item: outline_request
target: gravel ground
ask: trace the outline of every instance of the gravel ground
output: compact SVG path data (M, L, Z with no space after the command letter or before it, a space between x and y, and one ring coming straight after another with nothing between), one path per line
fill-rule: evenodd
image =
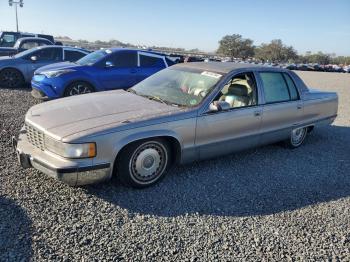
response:
M31 98L29 90L0 89L0 261L31 260L119 260L206 261L221 260L278 261L321 260L350 261L350 82L350 74L298 72L310 86L337 91L340 98L339 115L333 126L317 129L308 137L304 146L295 150L289 150L273 145L212 160L174 168L162 182L153 187L142 190L130 189L108 183L79 188L72 188L48 178L34 170L23 170L18 166L10 145L10 137L17 134L23 122L24 114L35 101Z

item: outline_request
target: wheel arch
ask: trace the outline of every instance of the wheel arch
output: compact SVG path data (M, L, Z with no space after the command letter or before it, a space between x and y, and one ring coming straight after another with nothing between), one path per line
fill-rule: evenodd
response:
M14 70L20 73L24 82L27 82L25 77L25 73L21 70L19 68L8 66L5 67L0 69L0 73L4 70L9 69Z
M169 132L153 131L151 132L147 132L140 134L131 135L120 141L115 145L114 150L114 158L113 167L115 166L116 162L117 162L121 152L128 146L134 143L140 142L143 141L148 141L154 139L162 139L168 142L169 147L171 148L172 162L174 163L178 163L181 161L182 153L182 146L181 139L174 133L170 131Z

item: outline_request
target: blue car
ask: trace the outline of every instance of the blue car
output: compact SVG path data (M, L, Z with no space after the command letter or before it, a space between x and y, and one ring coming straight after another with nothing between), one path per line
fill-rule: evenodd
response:
M145 51L121 48L101 50L93 52L74 63L64 62L50 65L37 69L31 82L32 88L32 95L36 98L47 100L63 97L101 91L116 89L126 89L131 87L153 74L175 63L165 55L149 51Z

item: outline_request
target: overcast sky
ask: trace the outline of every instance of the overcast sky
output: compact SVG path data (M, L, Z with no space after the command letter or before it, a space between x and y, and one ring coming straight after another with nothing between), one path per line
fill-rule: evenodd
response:
M94 0L75 1L71 0L24 0L24 8L19 9L19 26L21 31L44 33L69 36L73 39L102 40L116 39L127 43L175 47L182 47L187 49L198 48L205 51L213 51L217 49L219 41L223 35L238 33L244 37L253 39L255 45L275 39L281 39L285 44L294 46L299 53L304 53L309 50L315 52L320 51L342 55L350 55L350 0L286 0L282 1L274 0L247 0L243 1L225 0L208 1L204 0L178 0L174 1L162 0L147 1L125 0L106 0L102 1ZM15 9L8 6L8 0L0 0L0 30L15 30Z

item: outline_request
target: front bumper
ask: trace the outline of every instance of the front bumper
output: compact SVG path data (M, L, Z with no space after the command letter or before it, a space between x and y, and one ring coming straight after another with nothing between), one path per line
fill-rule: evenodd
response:
M34 98L46 101L47 100L49 100L48 96L43 92L35 88L32 88L31 94Z
M13 138L13 147L15 148L19 162L23 168L28 168L32 167L53 178L72 186L92 184L111 179L112 172L110 163L104 163L92 164L91 160L87 163L82 160L75 161L70 159L59 158L51 153L49 152L43 151L35 147L27 140L25 132L21 131L19 135L18 139Z
M35 76L34 76L31 82L32 91L31 95L35 98L45 100L55 99L61 97L60 92L61 88L62 90L61 83L57 83L54 81L50 79L43 79L40 81L35 81Z

